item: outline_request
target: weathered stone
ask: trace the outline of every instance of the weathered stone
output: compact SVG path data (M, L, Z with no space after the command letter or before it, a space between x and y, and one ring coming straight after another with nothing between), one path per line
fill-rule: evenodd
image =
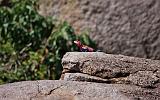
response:
M95 83L90 83L82 82L84 83L78 82L60 81L47 80L43 80L41 81L31 81L21 82L3 85L0 86L0 99L3 100L94 100L98 99L103 100L130 100L130 97L125 96L125 95L116 88L119 86L115 85L106 85Z
M125 78L127 77L113 78L109 79L105 79L98 77L85 74L81 73L64 73L61 78L61 80L71 81L75 81L90 82L104 83L111 84L128 84L129 83L129 79Z
M151 71L138 71L137 73L133 74L132 74L128 77L129 81L130 81L135 84L143 87L152 87L153 89L155 82L156 84L159 80L159 78L155 75L157 74L155 74Z
M101 77L91 76L86 74L80 73L65 73L63 78L61 78L61 80L72 81L78 81L91 82L105 83L111 83L111 81L107 79L99 78Z
M41 80L39 81L27 81L14 83L10 84L0 85L0 100L98 100L96 99L103 100L159 100L160 98L160 85L157 85L157 88L151 89L142 88L137 86L132 85L116 84L108 84L98 83L82 82L53 80Z
M131 82L132 81L127 78L128 77L123 77L115 78L105 79L98 77L85 74L81 73L64 73L61 78L60 80L73 81L89 82L103 83L112 84L127 84Z
M76 30L76 32L78 32L84 30L91 30L90 35L97 43L99 48L103 48L103 51L108 53L121 54L125 55L143 57L145 58L160 59L160 27L160 10L160 0L40 0L40 13L43 15L50 15L55 16L61 19L69 21L73 26Z
M31 81L12 83L4 85L0 85L0 100L98 100L96 99L105 100L160 100L160 84L159 79L160 65L160 61L156 60L143 59L143 58L130 57L121 55L116 55L106 54L102 52L69 52L63 57L62 62L64 69L63 73L64 75L63 80L49 80ZM75 82L77 81L91 81L89 82ZM101 83L93 83L95 82L103 82Z
M158 75L160 75L156 72L160 71L160 61L141 58L132 57L120 55L116 55L106 54L102 52L69 52L65 54L62 60L63 69L63 73L74 72L74 73L78 72L86 74L93 76L99 77L104 79L108 79L111 83L122 83L120 84L128 83L138 85L142 87L154 87L154 85L158 83L159 78Z

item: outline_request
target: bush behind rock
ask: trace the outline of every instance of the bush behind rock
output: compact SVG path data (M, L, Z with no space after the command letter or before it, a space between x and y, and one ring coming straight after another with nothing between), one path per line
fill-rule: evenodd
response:
M76 35L74 34L74 30L67 22L63 22L58 20L51 17L44 17L40 15L37 11L37 0L11 0L10 2L10 6L1 6L0 9L0 84L8 82L12 82L26 80L49 79L58 79L60 75L62 69L61 64L61 59L65 52L70 51L74 51L78 49L73 43L73 40L78 39L79 39L84 43L94 47L95 45L93 41L89 38L87 34Z

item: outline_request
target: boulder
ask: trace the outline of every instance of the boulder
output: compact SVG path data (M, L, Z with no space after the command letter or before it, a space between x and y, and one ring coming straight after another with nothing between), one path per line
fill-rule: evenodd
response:
M47 80L27 81L12 83L0 85L0 100L98 100L96 99L103 100L160 100L160 80L159 82L160 74L160 61L141 58L131 57L127 56L119 55L106 54L102 52L69 52L64 55L62 62L63 68L63 72L61 80Z
M14 83L10 84L2 85L0 87L0 99L3 100L98 100L96 99L105 100L130 100L131 97L128 97L122 92L118 89L118 85L105 84L99 83L78 82L67 81L53 80L52 80L43 80L39 81L27 81ZM129 89L124 89L122 86L123 89L120 90L128 90L132 87L127 88ZM137 86L136 88L138 89Z
M158 60L154 60L142 58L132 57L121 55L106 54L102 52L69 52L64 55L64 56L62 60L63 72L61 78L61 80L69 81L90 82L99 83L103 83L103 85L108 85L119 86L115 88L117 89L127 96L129 100L156 100L160 99L160 61Z
M63 72L62 78L61 79L67 80L86 81L92 82L92 81L96 82L97 81L107 83L112 83L131 84L136 85L141 87L145 87L152 88L156 86L159 82L159 78L160 78L159 74L160 68L160 61L158 60L153 60L141 58L131 57L127 56L119 55L106 54L102 52L69 52L65 54L62 60ZM82 74L74 74L76 73L84 73ZM71 74L68 73L73 73Z
M103 100L159 100L160 98L160 87L159 87L152 89L142 88L134 85L120 84L106 84L102 83L86 82L67 81L59 80L40 80L38 81L25 81L21 82L13 83L2 85L0 85L0 100L98 100L96 99Z
M62 20L66 20L75 28L76 32L85 31L89 31L89 36L97 42L99 48L102 48L103 52L115 54L121 54L130 56L134 56L146 58L156 59L160 59L160 27L160 11L159 13L160 7L160 0L40 0L39 12L43 15L45 16L49 15L54 16L61 19Z

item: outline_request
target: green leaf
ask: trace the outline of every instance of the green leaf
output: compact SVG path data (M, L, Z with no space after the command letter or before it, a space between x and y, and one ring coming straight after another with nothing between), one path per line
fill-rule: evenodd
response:
M47 26L46 22L42 22L42 26L46 28Z
M9 24L8 23L5 23L4 25L3 23L3 27L7 28Z

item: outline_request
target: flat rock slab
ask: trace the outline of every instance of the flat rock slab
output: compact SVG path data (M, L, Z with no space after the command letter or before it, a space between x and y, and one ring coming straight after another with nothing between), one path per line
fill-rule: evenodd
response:
M63 73L81 73L86 74L104 79L108 79L115 83L119 83L117 82L120 81L120 83L127 83L137 85L143 87L151 87L151 88L155 87L155 85L159 83L160 73L160 61L158 60L154 60L141 58L118 55L106 54L102 52L69 52L65 54L62 60L63 69ZM92 79L94 78L92 77L91 77Z
M2 85L0 87L0 100L98 100L96 99L103 100L150 100L159 100L160 98L160 93L159 89L147 89L132 85L116 84L106 84L100 83L82 82L70 81L52 80L42 80L38 81L26 81L8 84Z
M0 86L0 99L7 100L94 100L98 99L103 100L129 100L129 98L122 93L116 88L118 86L114 85L106 85L95 83L80 82L64 81L56 80L58 81L50 80L42 80L40 81L31 81L21 82L3 85Z

